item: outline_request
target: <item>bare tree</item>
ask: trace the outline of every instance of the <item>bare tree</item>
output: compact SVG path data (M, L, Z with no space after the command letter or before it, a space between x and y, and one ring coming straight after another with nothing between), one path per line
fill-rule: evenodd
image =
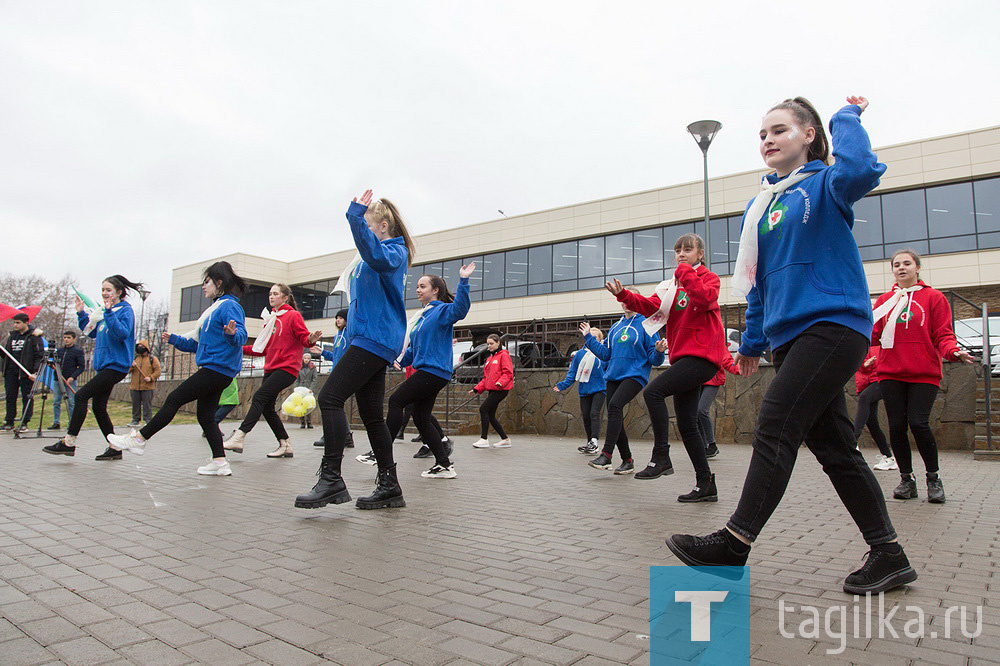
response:
M19 275L3 272L0 276L0 302L15 307L26 305L38 305L42 308L32 323L43 330L47 338L59 341L63 331L78 328L70 289L78 282L68 274L56 282L37 275Z

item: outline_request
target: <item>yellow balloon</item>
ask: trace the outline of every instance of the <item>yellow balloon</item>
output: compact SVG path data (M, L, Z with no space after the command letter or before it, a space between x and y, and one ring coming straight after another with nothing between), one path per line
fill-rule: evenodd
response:
M300 404L303 399L301 395L297 393L292 393L287 399L290 404L294 406Z
M303 398L302 403L308 410L315 408L316 404L316 399L310 395Z

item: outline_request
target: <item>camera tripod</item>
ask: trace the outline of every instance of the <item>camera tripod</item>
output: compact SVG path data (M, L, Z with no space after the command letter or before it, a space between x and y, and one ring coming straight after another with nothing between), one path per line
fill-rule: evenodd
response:
M62 393L66 400L68 408L69 392L76 393L75 389L66 381L57 362L54 347L47 350L44 361L39 368L29 394L28 401L24 406L18 426L13 430L14 439L24 438L24 434L27 430L27 421L26 417L28 404L34 407L35 395L41 395L41 404L38 414L38 426L33 438L61 438L63 435L45 434L42 430L47 397L52 391L44 381L45 369L48 368L52 370L56 379L64 389Z

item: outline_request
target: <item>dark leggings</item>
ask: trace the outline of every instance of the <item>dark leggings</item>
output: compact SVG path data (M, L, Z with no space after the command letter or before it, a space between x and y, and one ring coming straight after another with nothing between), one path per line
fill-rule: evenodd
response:
M172 421L180 407L193 401L197 401L196 408L197 420L211 448L213 458L224 458L223 437L218 424L214 418L222 392L232 383L232 377L206 368L201 368L170 393L151 421L144 426L139 432L143 439L148 440Z
M669 454L669 413L665 403L666 396L673 396L677 427L695 471L699 475L711 474L706 455L706 446L698 427L698 406L702 385L714 377L719 368L709 360L693 356L686 356L671 362L670 366L649 383L643 394L653 428L654 444L651 458L653 462L666 462Z
M751 541L755 540L784 495L802 442L814 454L869 545L891 542L897 537L887 512L882 489L856 446L843 388L860 366L870 346L870 341L860 333L838 324L823 322L812 326L790 342L772 351L776 373L764 395L759 412L751 460L737 509L726 525L729 529Z
M714 425L711 414L711 410L720 389L720 385L709 385L705 384L701 388L698 405L698 425L699 431L707 447L716 443Z
M284 370L276 370L265 373L264 379L259 389L253 395L250 407L239 429L245 433L250 433L262 415L278 441L287 440L288 436L281 419L275 409L275 402L279 394L297 380L296 376Z
M889 457L893 455L879 423L878 412L878 403L883 399L878 383L871 383L857 397L857 409L854 421L854 435L856 442L860 437L866 424L869 431L882 455Z
M403 412L405 406L412 406L412 417L424 444L433 452L437 466L449 467L451 463L448 457L446 447L441 441L440 430L434 426L432 412L438 393L448 384L449 380L421 370L417 371L399 385L389 399L387 419L387 426L390 433L397 432L401 429L404 417Z
M75 404L67 430L67 435L77 436L85 420L89 401L92 401L92 410L98 425L105 438L110 434L114 434L114 427L107 410L107 404L111 393L114 386L127 376L127 373L105 368L98 373L77 391Z
M606 399L606 395L603 391L585 396L579 395L580 408L585 430L588 441L592 439L598 439L600 436L601 422L601 412Z
M9 425L14 425L17 408L17 396L19 391L22 397L22 417L20 423L27 426L33 414L33 401L30 393L34 383L27 375L23 375L16 367L4 376L6 396L6 415L5 422Z
M627 461L632 459L629 443L623 420L623 412L625 405L638 395L643 388L642 384L632 378L618 381L607 380L607 420L606 439L602 452L609 457L613 455L616 445L623 460Z
M402 423L394 434L398 439L402 437L411 417L413 409L413 405L411 404L404 407L402 414ZM430 418L431 424L435 430L439 441L444 440L445 436L440 424L432 414ZM421 434L421 443L424 437ZM394 432L390 429L390 433ZM388 423L388 415L387 420Z
M891 447L901 474L913 474L912 456L907 433L907 427L911 431L924 464L926 473L935 473L939 472L938 451L935 438L929 424L930 412L939 389L934 384L905 382L894 380L880 380L879 387L883 397L888 418Z
M372 353L355 346L350 346L330 374L319 394L318 403L321 413L326 456L341 459L348 436L349 428L344 406L348 398L353 395L380 470L388 469L393 466L392 437L384 420L383 409L387 361Z
M479 409L481 420L481 439L487 439L489 426L491 424L501 439L506 439L507 436L500 422L496 417L496 412L499 405L509 394L509 390L489 390L485 399L480 405Z

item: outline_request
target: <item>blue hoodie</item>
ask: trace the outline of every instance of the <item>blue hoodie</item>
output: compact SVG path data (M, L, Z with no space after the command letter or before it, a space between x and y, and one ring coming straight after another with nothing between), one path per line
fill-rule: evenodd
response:
M645 386L648 380L652 366L662 364L665 357L663 352L657 352L655 348L656 338L648 334L642 326L645 317L635 313L631 318L623 317L611 327L604 342L600 342L589 332L585 337L585 346L601 360L606 362L604 373L606 381L621 381L631 378Z
M196 352L196 363L199 368L205 368L230 377L237 376L242 368L242 348L248 338L245 326L245 314L237 297L226 294L217 299L223 301L204 323L200 331L199 340L171 334L168 342L181 351ZM223 330L229 321L236 321L236 334L230 335Z
M346 333L346 328L336 333L333 343L333 350L328 350L324 349L321 353L322 358L332 362L334 368L346 351L348 345Z
M447 303L437 300L430 302L419 319L415 323L410 335L409 345L399 364L402 368L412 365L415 370L421 370L445 379L450 379L453 371L453 351L454 325L468 314L471 305L469 279L461 277L453 303Z
M95 371L109 369L125 373L129 372L134 358L135 328L134 310L128 302L123 301L108 309L104 309L103 319L88 336L95 339L95 344L92 362ZM91 319L86 311L77 312L80 330L85 328Z
M589 381L580 383L578 387L579 396L584 397L606 391L606 381L604 375L603 366L604 362L597 358L594 363ZM570 388L576 380L578 368L588 349L581 349L574 353L566 378L555 386L561 391L565 391Z
M405 333L406 319L403 293L408 266L409 252L402 236L382 241L370 230L364 217L367 207L356 202L352 202L347 213L351 231L362 260L349 277L351 299L348 313L347 338L349 345L359 347L384 359L388 363L394 362L400 353Z
M803 171L813 173L777 197L761 220L748 221L758 226L759 251L755 285L747 295L746 328L739 351L740 355L756 357L768 348L776 349L793 340L811 326L820 322L832 322L854 330L869 339L873 326L871 300L861 258L852 231L854 221L853 204L877 186L886 166L878 161L860 121L860 106L848 105L833 115L830 126L835 163L830 167L817 160L805 164ZM771 184L779 180L775 173L766 177Z

